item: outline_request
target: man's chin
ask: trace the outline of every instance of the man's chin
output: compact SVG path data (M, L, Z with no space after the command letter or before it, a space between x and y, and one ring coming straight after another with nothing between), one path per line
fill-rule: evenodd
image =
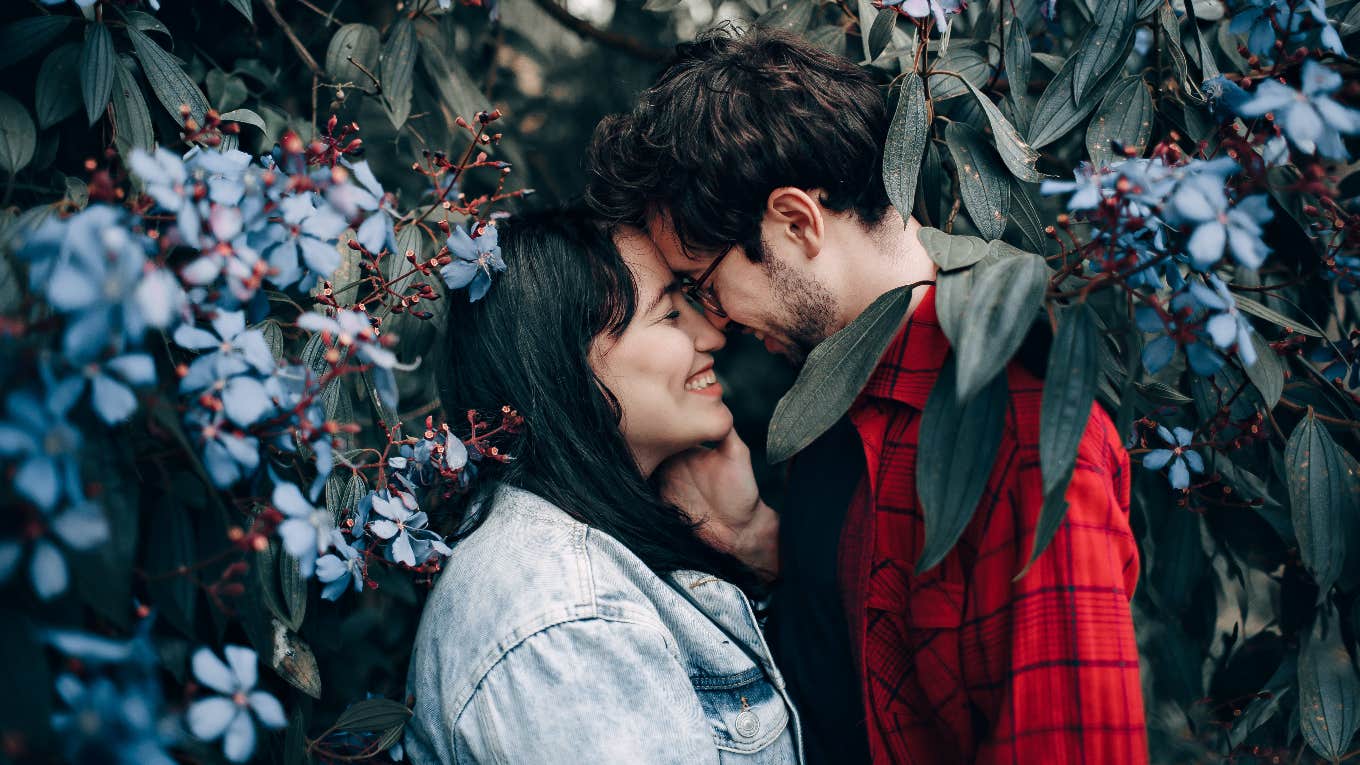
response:
M762 339L767 352L781 356L795 367L801 367L806 359L807 352L795 344L789 343L788 344L767 336Z

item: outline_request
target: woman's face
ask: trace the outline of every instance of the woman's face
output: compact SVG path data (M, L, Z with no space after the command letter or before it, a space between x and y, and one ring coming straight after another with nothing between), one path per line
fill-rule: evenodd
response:
M662 460L703 442L720 440L732 427L732 415L722 401L711 354L725 344L725 338L676 290L676 280L652 242L639 230L624 228L614 240L635 281L637 304L634 315L622 334L616 337L604 334L595 338L589 358L594 372L616 397L622 410L621 431L645 475L649 475Z

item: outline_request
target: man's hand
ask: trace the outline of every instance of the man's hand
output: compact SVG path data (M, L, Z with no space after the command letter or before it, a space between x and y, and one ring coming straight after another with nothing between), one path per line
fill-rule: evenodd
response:
M700 447L689 450L666 461L657 470L662 496L685 512L691 519L702 524L698 530L700 537L713 547L730 553L749 566L762 578L771 580L778 576L778 515L760 499L751 465L749 450L733 428L713 449Z

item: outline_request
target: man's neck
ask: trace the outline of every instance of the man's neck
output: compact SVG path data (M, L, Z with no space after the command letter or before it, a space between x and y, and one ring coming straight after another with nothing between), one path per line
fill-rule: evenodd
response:
M877 298L893 288L922 281L935 279L937 268L918 238L921 225L909 217L904 228L902 217L890 206L883 219L871 230L862 233L863 244L854 248L855 265L847 274L841 299L841 327L851 322ZM914 290L907 316L917 308L924 296L925 289Z

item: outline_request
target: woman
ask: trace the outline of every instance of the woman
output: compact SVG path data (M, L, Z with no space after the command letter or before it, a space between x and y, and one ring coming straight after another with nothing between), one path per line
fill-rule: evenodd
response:
M797 722L744 590L757 584L751 565L767 568L770 544L745 544L736 527L772 529L773 515L757 496L745 447L735 437L709 355L724 339L683 297L657 251L641 232L623 229L612 236L583 215L549 212L501 224L498 234L507 269L487 296L474 303L452 300L440 386L444 402L491 411L509 404L525 419L506 463L483 459L459 540L424 609L407 683L415 705L406 740L414 763L791 763L800 761ZM674 495L709 503L718 518L699 527L648 484L660 465L676 457L690 482ZM722 442L715 451L695 451L704 442Z

